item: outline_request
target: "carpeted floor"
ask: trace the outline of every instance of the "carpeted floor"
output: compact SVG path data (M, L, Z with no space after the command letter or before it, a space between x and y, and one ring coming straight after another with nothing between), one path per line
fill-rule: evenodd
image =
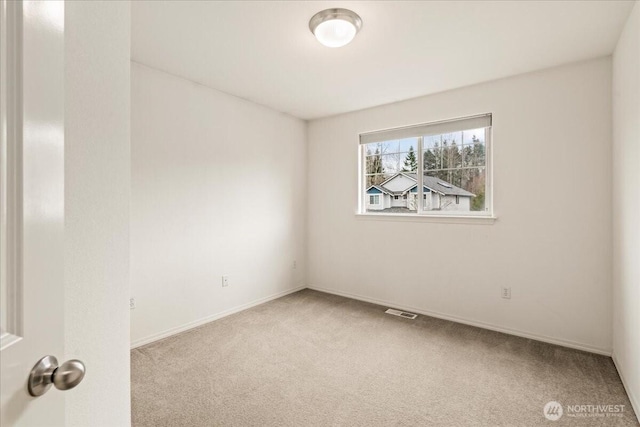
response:
M190 426L459 426L639 425L616 370L610 358L423 316L410 320L384 314L384 307L309 290L304 290L132 351L132 385L133 427ZM622 417L569 417L568 405L625 405ZM548 421L543 415L543 406L554 399L564 406L564 415L557 421Z

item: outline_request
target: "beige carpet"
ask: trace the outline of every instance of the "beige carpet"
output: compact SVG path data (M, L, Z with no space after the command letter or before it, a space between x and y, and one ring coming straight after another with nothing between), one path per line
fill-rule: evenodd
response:
M639 425L610 358L587 353L423 316L410 320L384 314L384 307L309 290L299 292L132 351L132 398L134 426L297 426L490 426ZM623 417L611 418L576 418L567 416L567 405L624 405ZM543 406L550 400L560 401L566 413L557 421L547 421L543 415Z

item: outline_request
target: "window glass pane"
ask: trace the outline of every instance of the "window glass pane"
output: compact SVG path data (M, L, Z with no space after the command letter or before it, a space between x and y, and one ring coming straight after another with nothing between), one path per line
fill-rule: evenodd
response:
M417 187L419 174L423 174L424 188L421 207L425 211L435 211L484 212L490 204L486 199L486 165L487 157L486 132L489 127L469 130L445 133L438 135L428 135L421 138L409 138L372 143L363 145L363 151L366 198L367 203L366 210L373 213L406 213L417 212L419 191ZM419 158L419 145L422 139L422 159Z
M405 156L399 153L394 154L388 154L380 156L382 163L382 173L396 173L401 171L403 162Z
M486 166L485 151L485 129L474 129L474 130L463 131L463 148L461 149L462 155L462 166Z
M423 140L424 147L427 148L435 148L440 147L441 143L441 135L431 135L429 136L425 136Z
M405 153L401 153L402 159L402 171L409 172L416 172L418 168L418 155L417 150L415 150L411 147L409 152Z
M461 147L454 142L450 144L447 144L447 141L443 141L442 154L442 168L450 169L462 167L462 157L460 149Z
M465 180L463 184L464 188L475 195L471 200L470 211L486 211L486 205L485 195L486 191L486 168L474 168L466 170Z
M424 210L467 211L485 211L485 205L486 177L485 168L465 168L456 170L445 170L429 172L425 173L425 186L428 186L433 191L427 199L425 203Z
M428 170L439 169L442 167L442 163L441 150L438 148L425 148L423 154L423 166L425 171Z
M418 144L418 138L406 138L408 139L403 139L399 141L399 147L401 152L408 152L411 150L417 152Z
M369 144L365 146L365 154L366 156L370 156L380 154L380 146L377 144Z
M474 129L474 130L429 136L423 139L423 164L425 185L429 185L432 191L424 201L424 210L431 211L485 211L486 175L486 158L485 129Z
M454 146L454 145L459 147L462 143L462 132L456 132L452 133L449 133L441 135L442 139L442 146Z
M366 175L365 180L366 188L368 188L372 185L376 185L380 184L385 181L393 175L389 174L374 174L372 175Z
M466 144L472 144L475 142L480 142L485 143L485 131L484 127L479 129L475 129L471 130L463 131L463 142L466 146Z
M369 144L365 144L367 155L382 154L387 154L396 153L400 152L400 144L399 140L391 140L393 141L388 141L376 143Z
M464 151L465 147L459 146L455 144L451 145L446 145L435 148L425 148L423 154L423 166L426 171L431 170L448 169L459 168L465 166L466 156L464 162L463 160ZM473 154L473 150L469 150L469 155Z
M370 174L383 173L382 163L382 159L380 155L374 155L370 156L365 156L365 173Z
M473 144L473 166L486 166L486 147L484 143Z
M486 147L484 143L475 143L477 144L464 145L461 151L463 156L462 165L463 167L478 166L486 166Z

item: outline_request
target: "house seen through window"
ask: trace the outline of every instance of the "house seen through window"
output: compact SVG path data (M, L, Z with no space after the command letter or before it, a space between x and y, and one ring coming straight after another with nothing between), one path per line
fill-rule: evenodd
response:
M490 216L492 203L491 198L490 154L491 144L491 114L368 133L360 135L361 153L361 197L362 202L361 213L374 214L418 214Z

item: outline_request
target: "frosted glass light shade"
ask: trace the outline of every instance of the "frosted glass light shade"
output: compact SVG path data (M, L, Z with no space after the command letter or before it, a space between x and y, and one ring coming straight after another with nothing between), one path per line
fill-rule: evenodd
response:
M351 42L356 34L356 29L354 25L349 22L339 19L334 19L323 22L319 24L314 33L318 41L322 44L328 47L341 47Z
M362 25L362 21L360 17L352 11L345 9L328 9L318 13L311 18L309 25L312 32L320 43L325 46L334 48L343 46L352 41Z

